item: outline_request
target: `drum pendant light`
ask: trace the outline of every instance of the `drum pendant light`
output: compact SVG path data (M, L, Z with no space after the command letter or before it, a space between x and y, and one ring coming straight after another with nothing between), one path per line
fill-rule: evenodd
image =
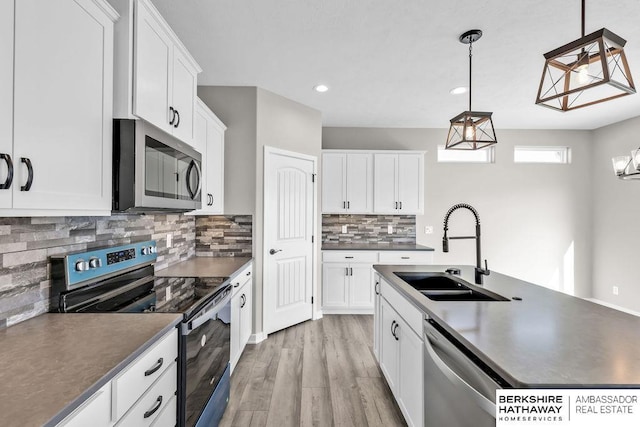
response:
M469 96L468 111L463 112L450 120L450 126L445 149L474 150L484 148L497 143L491 116L493 112L484 112L472 111L471 105L472 95L472 46L482 35L482 31L475 29L464 33L458 38L461 43L469 45Z
M582 0L582 37L561 47L543 54L546 59L537 96L536 103L559 111L568 111L625 96L636 92L624 49L626 40L604 28L585 36L585 0Z

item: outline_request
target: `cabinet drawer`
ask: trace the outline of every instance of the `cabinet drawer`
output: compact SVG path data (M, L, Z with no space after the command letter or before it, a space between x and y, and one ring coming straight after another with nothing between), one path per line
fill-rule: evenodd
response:
M97 427L106 427L111 425L111 383L109 382L87 399L84 403L57 425L57 427L85 427L90 425Z
M381 251L379 255L379 262L382 264L431 264L433 255L431 251Z
M378 251L324 251L322 257L323 262L333 262L352 263L356 262L371 263L378 263Z
M132 363L117 377L113 380L112 385L113 419L119 420L140 397L175 361L177 357L177 329L174 329Z
M380 290L381 294L384 298L393 308L402 317L418 336L422 336L422 322L423 316L421 311L413 305L393 287L383 279L381 279L381 283Z
M160 413L153 423L151 427L175 427L177 418L177 399L174 395L167 405Z
M117 427L145 427L151 425L170 404L175 406L176 402L174 398L177 390L177 362L172 362L153 386L142 396L125 416L117 425ZM174 415L173 425L175 425L176 419ZM175 415L175 408L173 410Z

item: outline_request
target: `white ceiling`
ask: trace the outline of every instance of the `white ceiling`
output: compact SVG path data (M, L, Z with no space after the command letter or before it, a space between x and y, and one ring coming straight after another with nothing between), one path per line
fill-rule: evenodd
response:
M479 27L485 34L474 46L473 110L492 111L495 129L592 129L640 115L640 93L571 112L561 113L534 104L544 62L544 53L580 37L580 0L574 0L247 0L152 0L205 71L199 77L199 85L258 86L322 111L324 126L415 127L447 128L451 118L467 108L467 95L450 95L449 90L457 86L466 86L468 77L468 47L458 42L458 36L466 30ZM586 33L605 27L627 40L626 52L636 85L640 88L640 0L589 0L587 4ZM322 95L311 89L318 83L325 83L331 89Z

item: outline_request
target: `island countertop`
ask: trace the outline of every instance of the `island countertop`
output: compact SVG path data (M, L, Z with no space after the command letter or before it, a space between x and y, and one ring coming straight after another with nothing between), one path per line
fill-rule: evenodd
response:
M433 301L424 296L394 274L396 272L441 272L450 267L460 268L462 272L460 277L474 285L474 266L407 265L401 266L375 265L373 269L417 307L449 332L474 354L511 384L519 388L555 387L566 388L577 387L640 388L640 318L617 310L494 272L484 278L484 287L507 298L520 297L522 301Z
M54 426L154 343L178 324L183 316L175 314L125 314L113 313L91 314L63 314L51 313L36 317L0 331L0 426Z

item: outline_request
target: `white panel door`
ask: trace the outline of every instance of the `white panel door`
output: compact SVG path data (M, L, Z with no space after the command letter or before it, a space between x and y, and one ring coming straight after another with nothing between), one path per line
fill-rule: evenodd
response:
M346 211L346 190L345 186L346 176L346 154L336 153L324 153L322 157L322 211L325 213L341 213Z
M178 112L174 126L173 134L179 139L188 143L192 143L193 137L194 113L196 102L197 78L197 73L191 71L186 58L176 49L173 49L173 56L172 95L170 105Z
M363 308L372 309L374 305L374 296L372 279L373 275L372 264L350 264L349 287L349 306L353 308Z
M374 211L377 213L397 213L398 201L396 192L397 186L397 154L374 154Z
M365 154L349 153L346 157L346 183L347 205L347 211L355 213L369 213L373 211L373 156L369 153Z
M169 109L171 100L172 63L173 45L170 39L148 9L144 2L136 2L135 21L134 73L135 77L134 97L133 104L134 114L146 120L169 133L174 130L170 122L174 117Z
M335 263L323 263L323 307L330 308L343 308L348 307L349 302L348 301L348 272L349 264Z
M11 180L9 178L9 168L14 163L13 154L13 73L14 7L14 1L2 1L0 4L0 55L3 59L0 63L0 157L0 187L0 208L10 208L12 204Z
M309 156L265 147L264 174L264 258L263 287L265 294L265 329L268 334L310 319L312 315L312 290L313 252L312 235L314 227L314 191L312 179L315 170L316 158Z
M111 167L113 74L113 23L96 4L88 0L65 0L57 1L21 0L16 2L15 22L14 165L13 208L90 209L111 210ZM33 182L29 190L25 186L30 176Z
M424 406L423 395L423 351L424 347L423 342L419 336L414 333L403 319L398 318L399 327L396 330L396 334L399 338L399 365L398 369L399 375L399 399L398 403L402 410L409 426L418 427L423 427L423 410Z
M380 344L379 353L380 367L384 374L390 388L395 396L398 385L398 370L399 356L398 351L399 347L396 339L393 334L393 330L397 323L398 316L386 300L382 298L380 306L381 319Z
M424 156L421 154L398 154L398 189L399 213L404 214L414 214L423 213L423 160Z

